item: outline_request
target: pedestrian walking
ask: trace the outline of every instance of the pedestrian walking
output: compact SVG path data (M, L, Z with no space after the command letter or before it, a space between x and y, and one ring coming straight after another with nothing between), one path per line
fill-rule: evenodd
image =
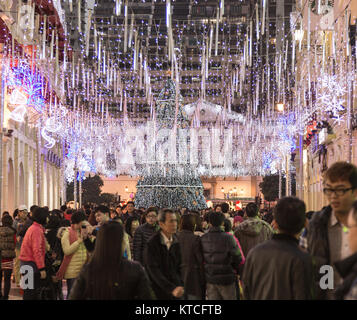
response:
M248 300L312 300L315 296L314 270L311 256L300 248L298 244L298 240L305 223L305 214L306 208L304 202L297 198L291 197L285 197L279 201L275 209L274 218L278 229L278 233L273 235L272 239L264 242L256 246L249 252L245 265L242 278L243 286L244 298Z
M137 228L133 238L133 260L140 262L144 267L144 251L149 239L160 229L157 223L158 209L155 207L149 207L145 214L145 223L141 225Z
M86 220L85 214L81 211L74 211L71 216L71 227L66 228L61 239L61 243L64 255L64 257L58 272L57 272L56 276L58 280L66 279L67 285L67 299L68 299L73 284L75 280L78 276L83 266L87 262L88 254L81 235L81 229L82 225Z
M39 292L41 285L41 279L46 279L47 275L45 269L45 258L46 248L45 231L44 227L47 222L48 210L44 208L39 207L34 212L32 217L33 223L28 229L24 237L21 247L19 258L22 269L29 272L32 276L33 281L31 286L24 288L23 300L40 300Z
M349 230L348 238L349 246L351 252L350 256L342 260L335 263L335 267L339 273L343 280L342 284L336 289L335 294L335 298L338 300L344 299L345 300L357 300L357 200L353 205L348 217L346 226Z
M69 297L70 300L151 300L155 298L147 276L144 270L140 264L123 258L123 245L124 229L122 225L114 221L108 221L102 225L98 232L96 244L93 255L89 263L83 269L80 273L74 284Z
M158 218L160 230L151 237L147 244L144 261L145 267L151 280L152 286L156 296L160 300L182 299L184 294L184 288L181 273L181 255L179 243L176 235L177 229L177 216L171 209L165 209L160 212Z
M13 261L16 256L15 250L16 242L16 232L12 226L14 221L10 215L3 215L1 220L2 224L0 228L0 257L1 261L0 276L0 299L5 300L9 300L9 294L11 287L11 276L13 269ZM2 283L4 283L4 290L2 294Z
M225 232L223 228L225 216L222 212L218 211L209 213L209 222L211 226L208 232L202 236L201 240L202 244L204 259L204 264L206 283L206 292L208 300L234 300L238 299L236 287L237 275L242 258L239 248L233 237Z
M203 251L200 236L194 234L196 227L197 220L195 215L191 214L185 214L181 216L180 231L178 234L178 238L181 254L181 273L184 284L185 298L189 300L205 300L205 283L203 261Z
M353 204L357 199L357 167L350 163L344 162L336 162L330 166L323 176L323 192L328 202L328 206L324 207L321 211L313 213L312 217L308 224L304 233L300 239L300 245L311 254L316 262L316 286L318 289L318 299L322 299L335 300L335 288L342 284L343 280L338 272L334 268L334 289L330 288L322 290L319 285L321 277L320 268L325 265L330 265L335 268L335 263L349 257L351 253L348 243L348 237L349 229L345 228L348 216Z

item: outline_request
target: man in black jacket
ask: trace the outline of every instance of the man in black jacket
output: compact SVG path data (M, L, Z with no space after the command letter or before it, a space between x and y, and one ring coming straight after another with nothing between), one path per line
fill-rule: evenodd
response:
M232 235L225 233L222 227L224 222L225 217L222 212L212 212L209 216L209 221L212 226L206 234L201 237L204 260L204 265L206 281L207 297L208 300L236 300L237 298L236 288L237 274L242 258L238 245Z
M302 250L298 245L298 238L305 223L305 214L306 208L304 202L294 197L285 197L279 201L275 209L274 218L278 229L278 233L273 235L272 239L258 245L250 251L248 255L242 277L244 296L246 300L308 300L313 298L315 289L314 290L313 268L312 259L310 255Z
M348 244L348 230L346 227L348 214L354 201L357 200L357 167L347 162L336 162L325 172L323 184L323 191L330 205L326 207L319 212L315 212L306 229L306 234L300 240L300 245L310 253L316 262L316 277L318 288L317 299L335 299L335 288L341 284L342 280L334 265L335 262L345 259L351 254ZM320 280L325 273L320 273L320 268L325 265L332 266L334 271L333 282L329 283Z
M155 207L151 207L146 210L145 219L146 223L138 227L134 234L133 241L133 250L132 255L134 260L140 262L144 267L144 250L149 240L153 234L157 232L159 228L158 229L157 221L158 209Z
M144 262L146 270L152 283L152 287L158 300L169 300L182 298L184 293L184 289L180 271L181 263L181 255L179 243L175 234L177 230L177 218L174 212L169 209L164 209L159 214L158 218L160 227L160 231L154 234L149 241L145 250L144 258Z

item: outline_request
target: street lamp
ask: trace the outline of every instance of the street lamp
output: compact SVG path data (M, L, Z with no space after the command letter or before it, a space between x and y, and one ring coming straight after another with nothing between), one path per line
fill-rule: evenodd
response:
M284 104L283 103L279 103L276 105L277 111L282 112L284 111Z
M298 41L302 41L304 36L304 30L300 30L302 29L298 30L295 30L294 36L295 34L295 40Z

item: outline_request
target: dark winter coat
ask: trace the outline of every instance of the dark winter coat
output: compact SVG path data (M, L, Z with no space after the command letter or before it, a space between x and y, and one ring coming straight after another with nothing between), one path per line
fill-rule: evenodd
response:
M56 247L56 243L57 243L59 239L58 240L57 235L59 228L56 228L52 229L46 229L45 236L48 243L52 250Z
M310 254L314 256L319 267L320 266L330 264L330 249L328 235L328 225L332 212L331 206L328 206L319 212L315 212L309 222L307 229L307 236L308 250Z
M115 296L111 299L116 300L153 300L155 297L150 285L147 275L143 268L139 263L122 259L120 267L118 268L118 272L120 275L120 281L117 286ZM97 298L93 297L84 296L86 289L90 284L91 279L88 280L87 265L83 267L70 292L69 300L92 300Z
M0 229L0 246L1 258L4 259L12 259L16 257L15 248L15 240L14 238L15 234L15 230L9 227L1 226Z
M18 237L19 237L19 241L17 241L16 246L17 249L20 249L21 247L24 236L28 228L32 225L33 221L29 216L25 219L27 220L23 220L19 218L15 218L13 225L13 226L16 231L17 238Z
M204 264L206 283L222 285L229 285L233 283L237 280L236 273L238 272L242 257L238 246L232 235L226 233L219 227L211 227L207 233L203 235L201 239L204 258Z
M275 234L272 239L261 244L252 249L249 254L246 261L242 279L243 285L244 296L246 300L309 300L314 297L315 287L313 276L313 268L311 256L302 250L298 245L298 240L291 236L282 234Z
M312 217L306 229L307 233L306 238L307 236L308 251L314 260L316 271L315 269L317 291L317 299L326 299L327 290L323 290L319 289L319 284L322 274L319 274L320 267L324 265L331 265L330 256L330 247L328 233L328 225L332 212L331 206L328 206L319 212L315 212Z
M132 254L133 260L137 261L144 265L144 252L146 245L149 240L158 230L158 226L156 225L153 226L147 223L145 223L137 228L134 234L133 243L133 250Z
M189 294L204 299L205 295L205 282L203 262L203 253L201 241L200 237L191 232L187 230L182 230L178 235L178 239L180 246L182 262L181 267L181 274L183 278L185 292L186 296Z
M173 235L173 242L168 250L166 245L163 240L160 231L159 231L151 237L147 244L144 254L144 264L147 272L152 283L152 287L158 300L170 300L174 299L172 292L177 286L183 286L183 282L181 276L181 255L179 243L176 235Z
M19 228L17 235L21 237L24 237L26 233L29 228L33 223L33 220L29 217L28 217L24 224Z
M338 262L334 264L336 269L344 280L342 284L336 289L335 294L336 299L339 300L345 299L346 300L357 300L357 253L354 254L345 259Z
M58 233L60 228L55 228L46 231L45 236L48 243L49 244L51 253L55 254L55 260L62 261L64 256L63 250L62 249L61 240L58 236Z
M246 258L249 252L249 251L257 245L263 242L272 238L274 232L271 226L266 222L257 217L253 218L249 218L240 224L238 226L235 230L234 234L239 241L243 252Z

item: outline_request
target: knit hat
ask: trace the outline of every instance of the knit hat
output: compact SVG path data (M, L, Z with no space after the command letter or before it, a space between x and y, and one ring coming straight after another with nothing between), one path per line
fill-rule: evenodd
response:
M238 223L236 222L242 223L244 221L242 217L238 215L234 217L234 223Z

